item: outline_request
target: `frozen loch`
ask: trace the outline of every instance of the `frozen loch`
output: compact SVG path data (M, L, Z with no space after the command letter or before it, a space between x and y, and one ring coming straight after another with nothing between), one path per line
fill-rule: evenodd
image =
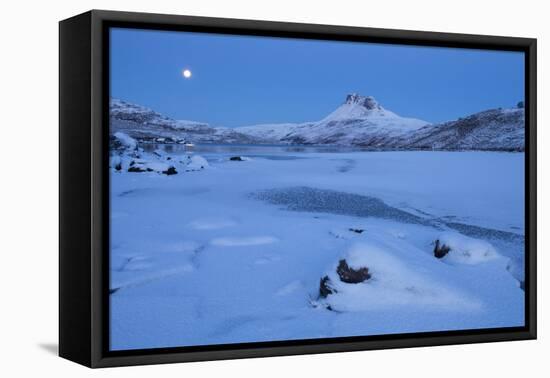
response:
M124 137L120 142L123 153L111 159L111 250L110 269L111 349L116 350L433 331L522 326L524 322L524 154L502 152L362 151L358 149L279 146L199 145L190 151L181 146L151 146L144 152Z

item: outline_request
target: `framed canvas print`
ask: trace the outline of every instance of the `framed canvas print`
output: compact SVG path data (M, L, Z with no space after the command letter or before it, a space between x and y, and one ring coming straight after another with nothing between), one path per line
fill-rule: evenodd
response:
M532 39L102 11L92 11L60 22L60 356L91 367L98 367L528 339L536 338L536 118L536 41Z

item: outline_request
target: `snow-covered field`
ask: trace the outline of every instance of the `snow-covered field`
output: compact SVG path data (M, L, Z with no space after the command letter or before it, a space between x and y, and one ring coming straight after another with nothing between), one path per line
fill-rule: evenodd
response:
M523 261L524 247L524 153L472 152L362 152L349 150L281 147L197 146L195 154L208 159L208 168L171 175L154 172L111 172L111 349L115 350L431 331L520 326L524 323ZM368 267L370 278L360 283L343 283L336 272L341 259L354 268ZM452 249L441 259L434 257L434 242L438 240ZM320 280L327 276L334 293L320 297ZM229 161L235 155L249 157L240 161Z

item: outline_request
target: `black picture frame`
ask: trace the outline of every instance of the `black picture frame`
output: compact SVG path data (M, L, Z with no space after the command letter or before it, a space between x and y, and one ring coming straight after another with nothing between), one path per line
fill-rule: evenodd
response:
M93 10L59 22L59 81L60 172L59 213L59 352L60 356L89 367L102 367L258 357L456 344L536 339L536 120L536 39L428 32L260 21ZM526 252L525 307L526 323L524 327L322 339L119 351L108 351L108 311L109 195L108 168L109 40L107 30L112 26L165 30L346 41L518 51L525 52L525 113L526 127L525 192Z

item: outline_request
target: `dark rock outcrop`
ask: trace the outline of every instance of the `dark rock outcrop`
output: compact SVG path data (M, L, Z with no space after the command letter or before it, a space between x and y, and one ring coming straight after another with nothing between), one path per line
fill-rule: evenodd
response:
M234 157L230 157L229 160L232 161L244 161L244 159L240 156L232 156Z
M356 270L350 267L347 263L345 259L340 260L336 271L341 281L346 283L350 283L354 284L363 282L371 278L368 267L362 267Z
M127 148L121 143L122 142L112 135L110 135L109 138L109 147L110 151L123 151Z
M133 165L128 168L128 172L138 173L152 171L150 168L145 169L141 167L136 165Z
M451 248L448 246L442 243L438 240L435 241L434 254L434 256L439 259L443 258L445 256L450 252Z
M331 285L331 281L329 277L325 275L320 281L319 296L319 298L325 298L329 295L335 293L336 293L336 291Z
M161 172L164 174L169 175L173 175L178 173L175 168L176 167L171 166L166 170Z
M354 284L360 283L365 281L371 278L368 267L362 267L358 269L354 269L349 266L345 259L341 259L337 267L336 272L340 280L345 283ZM329 276L325 274L325 276L321 278L319 288L319 298L325 298L329 295L337 293L337 290L333 287L332 282Z
M345 103L348 104L356 104L360 105L369 110L373 110L375 109L379 110L382 109L381 107L375 98L371 96L363 96L356 93L351 93L353 94L348 94L346 97Z

